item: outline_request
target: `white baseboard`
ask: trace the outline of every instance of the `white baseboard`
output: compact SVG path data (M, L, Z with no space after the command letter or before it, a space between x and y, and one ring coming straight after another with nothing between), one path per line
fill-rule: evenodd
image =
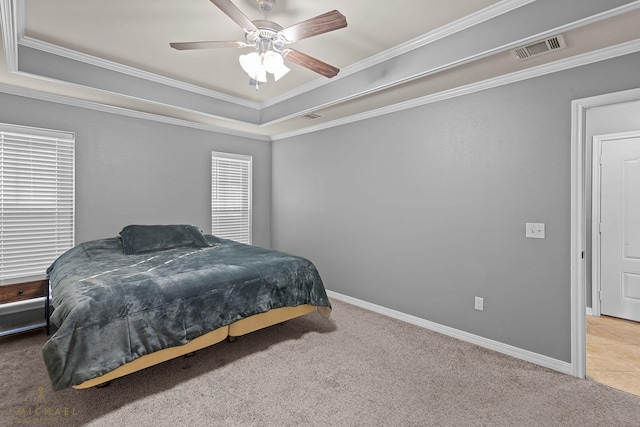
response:
M404 313L328 290L327 293L329 297L399 320L412 324L458 339L523 360L563 373L570 375L574 375L572 364L556 359L506 344L435 323L415 316Z

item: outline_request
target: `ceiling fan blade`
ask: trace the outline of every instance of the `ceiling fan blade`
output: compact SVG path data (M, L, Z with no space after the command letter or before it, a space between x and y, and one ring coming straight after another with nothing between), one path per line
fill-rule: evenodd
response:
M329 12L291 26L281 31L280 34L286 38L290 42L294 42L300 40L346 27L347 25L346 17L336 10Z
M248 17L236 6L229 0L211 0L211 2L224 12L228 16L242 28L247 32L250 31L258 31L258 29Z
M284 57L290 61L326 77L331 78L337 75L339 71L339 69L315 58L293 49L287 49L283 51Z
M180 50L209 49L212 48L240 48L248 46L246 43L238 41L200 41L196 42L174 42L170 43L170 46L175 49Z

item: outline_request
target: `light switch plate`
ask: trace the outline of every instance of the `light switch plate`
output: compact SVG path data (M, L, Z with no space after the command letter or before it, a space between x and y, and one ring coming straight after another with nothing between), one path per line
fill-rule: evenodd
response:
M532 238L545 239L545 223L526 223L526 232L525 236L528 238Z

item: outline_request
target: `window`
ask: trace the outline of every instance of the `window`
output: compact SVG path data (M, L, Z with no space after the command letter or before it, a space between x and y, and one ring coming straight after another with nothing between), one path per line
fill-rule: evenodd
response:
M0 280L43 275L54 260L74 245L74 147L75 137L72 133L10 125L0 124Z
M212 233L218 237L235 240L241 243L251 244L252 236L251 229L252 217L251 206L252 194L252 157L248 156L217 152L212 152Z

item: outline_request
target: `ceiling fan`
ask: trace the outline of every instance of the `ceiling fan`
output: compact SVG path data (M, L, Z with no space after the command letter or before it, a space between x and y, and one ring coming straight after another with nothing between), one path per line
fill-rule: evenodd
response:
M220 48L235 48L254 47L255 51L239 57L240 64L250 78L250 83L258 88L259 84L267 81L266 72L272 73L276 81L290 71L284 64L284 59L306 68L328 78L338 75L339 69L311 56L285 46L300 40L336 30L347 26L346 17L336 10L312 18L286 28L266 19L266 14L272 10L276 0L256 0L259 7L265 14L265 19L252 21L238 8L229 0L212 0L210 1L234 21L244 30L246 41L209 41L187 42L171 42L170 46L178 50L186 50Z

